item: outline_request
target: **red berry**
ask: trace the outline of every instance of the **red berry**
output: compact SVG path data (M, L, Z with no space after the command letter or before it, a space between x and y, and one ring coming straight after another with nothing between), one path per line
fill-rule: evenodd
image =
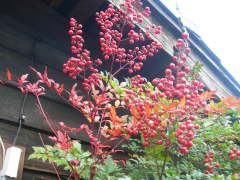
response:
M149 143L145 141L143 144L144 147L145 145L145 147L149 145Z
M209 152L210 157L213 157L214 156L214 152Z
M171 75L172 73L171 69L166 69L165 72L166 75Z
M134 44L134 40L132 39L130 39L129 42L129 44Z
M214 159L210 158L209 157L208 162L212 162L213 160Z
M79 160L70 160L70 164L74 166L77 166L79 164Z
M238 155L234 154L230 154L229 157L229 159L233 159Z
M166 142L166 145L172 144L171 143L168 139Z
M133 73L133 71L134 70L130 69L128 71L129 74Z
M71 30L69 30L68 33L69 35L73 35L75 33Z
M107 55L105 55L104 58L105 60L109 60L109 56Z
M187 39L189 36L189 34L185 32L183 34L182 32L182 37L183 39Z
M190 53L191 51L191 49L190 48L186 48L185 51L186 53Z
M174 67L176 67L174 63L170 63L169 68L174 69L176 68Z
M185 125L181 125L179 128L179 129L184 130L186 130L187 127Z
M190 68L189 67L185 67L184 70L186 72L190 72Z
M200 125L199 124L195 124L194 127L195 129L199 129L200 127Z
M236 148L233 148L232 150L235 154L238 150Z
M163 144L162 143L162 140L158 140L155 142L159 145Z
M238 151L236 152L237 156L240 156L240 151Z
M150 133L150 137L152 138L156 136L157 135L155 131L154 131Z
M209 169L212 169L214 167L210 165L206 167Z
M155 79L153 79L152 82L153 85L157 85L158 81Z
M179 150L181 154L188 154L189 152L186 147L180 147Z
M196 117L192 115L190 115L189 118L191 120L195 120Z
M125 97L124 100L125 102L129 102L130 100L130 98L129 97Z
M175 56L173 56L172 59L174 61L176 61L178 58Z
M187 142L186 146L189 148L193 146L193 144L190 140L189 142Z
M187 58L184 54L182 57L181 55L181 60L186 61L187 59Z
M205 174L209 174L209 171L205 170L204 173Z

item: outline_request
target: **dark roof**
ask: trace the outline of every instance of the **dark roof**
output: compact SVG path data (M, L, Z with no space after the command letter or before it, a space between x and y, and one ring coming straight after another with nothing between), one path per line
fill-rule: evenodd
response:
M226 86L234 95L240 97L240 85L238 82L226 68L221 64L221 60L214 53L204 42L199 35L192 30L190 28L186 27L188 31L190 38L190 42L192 46L191 48L196 51L201 58L201 59L208 67ZM180 36L181 30L179 26L179 18L178 18L159 0L147 0L147 2L145 2L151 6L152 6L153 16L158 19L160 20L160 22L166 25L167 24L168 29L169 29L177 36L175 37ZM210 60L205 56L207 55L210 59Z

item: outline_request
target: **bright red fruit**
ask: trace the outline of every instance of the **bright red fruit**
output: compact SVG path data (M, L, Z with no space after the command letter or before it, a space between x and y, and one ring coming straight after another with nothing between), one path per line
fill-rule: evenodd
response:
M187 39L189 36L189 34L185 32L183 34L182 32L182 37L183 39Z
M159 145L163 144L162 143L162 140L158 140L155 142Z

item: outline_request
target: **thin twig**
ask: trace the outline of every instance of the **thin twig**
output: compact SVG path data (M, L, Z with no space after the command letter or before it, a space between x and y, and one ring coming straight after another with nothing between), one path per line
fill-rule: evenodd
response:
M50 162L54 169L56 173L59 180L61 180L59 173L53 162ZM39 136L43 146L44 146L44 147L47 152L46 146L45 148L45 144L42 137L40 133L38 133Z
M39 108L41 112L49 127L55 135L57 134L56 130L55 130L53 125L50 121L42 106L40 101L39 96L36 96L36 97L38 104Z
M163 176L165 169L167 158L168 152L167 154L168 148L169 147L166 147L164 153L164 157L165 155L163 165L161 171L161 173L159 179L160 180L164 179L163 178Z

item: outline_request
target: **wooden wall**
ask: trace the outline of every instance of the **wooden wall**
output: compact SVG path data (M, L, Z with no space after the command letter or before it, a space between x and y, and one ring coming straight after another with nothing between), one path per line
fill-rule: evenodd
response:
M30 73L28 66L32 66L41 71L48 65L49 76L54 78L57 82L65 83L69 88L74 82L61 72L61 64L66 61L68 56L68 19L55 11L40 0L9 0L1 2L0 11L0 76L3 77L7 68L13 73L13 78L25 73ZM54 170L47 164L37 160L28 160L28 156L32 151L31 147L41 145L40 139L38 133L41 133L46 144L50 143L47 137L51 134L47 125L43 120L35 106L35 98L30 94L27 98L24 112L27 116L16 145L18 145L26 147L26 155L24 165L23 179L55 179ZM5 143L12 143L17 131L18 123L18 117L24 95L19 92L16 88L9 86L0 86L0 133ZM83 120L83 116L62 102L54 95L50 93L45 97L41 98L43 106L44 106L54 122L64 121L67 125L78 127ZM89 141L84 134L74 136L85 141Z
M2 2L0 9L0 77L4 77L7 69L11 71L14 79L23 74L28 73L32 74L30 79L35 80L34 74L29 69L29 65L40 71L44 70L45 66L48 66L48 75L59 83L65 83L67 88L73 86L73 81L61 72L62 66L69 56L69 38L67 34L68 28L68 18L62 15L41 0L10 0ZM35 106L36 99L30 94L27 98L24 112L26 116L26 120L20 133L17 144L26 148L26 155L24 165L23 179L54 179L55 173L51 166L38 160L28 160L28 156L32 151L32 146L39 146L41 143L38 132L41 134L46 144L50 143L47 136L51 135L51 131ZM17 132L19 113L24 95L17 89L11 86L0 86L0 135L3 139L5 143L12 143ZM106 3L102 0L92 6L93 1L89 1L80 0L77 8L73 9L71 15L80 19L85 18L81 21L85 26L85 31L84 36L86 41L86 45L89 50L93 50L93 57L99 56L98 35L98 27L94 19L94 11L98 8L106 7ZM64 103L55 95L49 92L47 95L41 98L42 104L46 111L54 122L58 122L62 121L69 126L78 127L85 121L82 115ZM165 60L163 61L157 61L153 58L147 62L143 72L143 76L156 75L161 75L168 63L163 63L166 59L167 54L161 51L158 58ZM83 133L74 135L72 137L80 139L85 142L85 147L89 148L87 135ZM84 6L90 6L87 12L78 14L76 10L81 9L82 2L87 2ZM122 76L126 76L123 72Z
M28 66L32 66L43 72L45 66L48 66L49 76L69 87L74 83L74 82L61 72L61 66L66 60L69 55L69 42L67 33L68 29L68 19L49 6L41 0L8 0L2 2L0 8L0 77L5 76L5 72L7 68L11 71L15 78L24 73L30 73ZM51 133L47 125L43 120L35 106L35 98L30 94L27 99L24 111L27 116L17 142L18 145L26 147L26 156L24 166L23 179L55 179L54 170L48 165L37 160L28 160L27 157L32 151L32 146L41 145L38 133L41 133L46 144L50 143L47 137ZM19 92L16 88L9 86L0 86L0 134L6 143L12 143L18 127L18 117L22 101L24 95ZM98 0L96 4L93 0L89 1L79 0L79 4L69 14L82 20L80 21L86 25L87 34L84 35L87 40L87 45L90 49L94 49L93 56L99 55L96 32L98 31L94 22L94 14L95 10L104 5L104 0ZM58 97L49 92L45 97L41 98L44 107L54 122L64 121L68 126L79 126L81 122L85 122L83 116L61 101ZM150 59L145 65L142 74L148 77L161 76L163 71L167 65L170 57L175 38L165 27L159 41L163 43L164 49L155 57ZM205 67L203 74L205 74L205 81L213 87L219 88L222 94L230 94L229 90ZM73 137L83 139L87 145L88 140L84 134L80 134ZM201 59L198 55L192 54L193 59ZM83 6L85 11L79 12ZM152 19L155 23L159 23L156 19ZM117 3L115 0L109 0ZM211 85L212 81L216 83ZM35 76L31 76L33 80Z

